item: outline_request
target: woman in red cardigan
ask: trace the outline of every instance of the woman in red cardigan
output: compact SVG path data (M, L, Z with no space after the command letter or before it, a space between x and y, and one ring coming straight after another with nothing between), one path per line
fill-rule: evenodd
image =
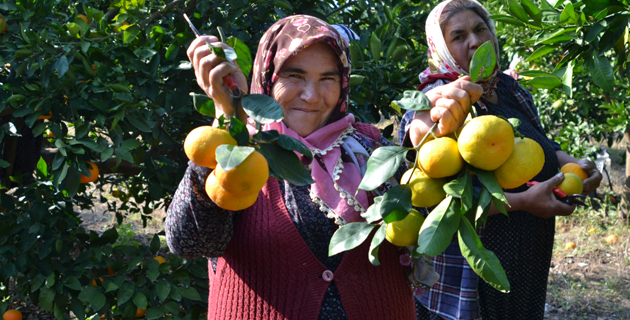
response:
M372 266L368 260L368 242L353 250L329 258L328 245L332 235L340 224L363 220L361 214L370 204L370 194L357 188L365 171L367 159L376 147L392 144L375 127L355 122L353 115L347 113L350 66L348 45L334 28L318 18L300 15L285 18L274 24L261 38L253 69L251 92L269 95L279 102L284 112L284 120L267 127L297 138L310 148L315 157L310 168L315 184L301 187L270 177L253 206L240 212L231 212L218 208L208 197L204 189L205 179L212 170L191 163L177 190L167 215L166 228L167 241L171 251L184 257L218 257L210 266L209 319L416 319L414 299L396 248L388 243L382 243L379 253L381 266ZM229 48L212 36L204 36L194 41L187 50L199 84L214 101L216 109L232 115L232 97L222 78L230 74L240 88L248 88L246 78L237 65L212 55L205 42ZM460 88L466 88L478 97L481 89L465 80L448 87L459 94L444 112L449 113L468 93ZM432 96L433 101L443 97L441 91ZM463 118L453 117L453 121L463 122ZM246 121L246 114L240 114L241 120ZM381 192L390 186L383 185Z

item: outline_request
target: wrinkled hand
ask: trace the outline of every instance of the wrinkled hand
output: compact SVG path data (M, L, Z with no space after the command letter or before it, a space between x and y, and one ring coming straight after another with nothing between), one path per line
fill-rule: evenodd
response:
M561 172L550 179L532 186L522 194L527 205L523 209L532 214L541 218L551 218L558 215L565 216L570 215L575 209L577 205L569 205L556 199L556 198L552 190L563 180L564 176Z
M426 94L430 101L432 106L431 111L417 111L409 127L409 137L413 145L417 146L424 136L435 122L439 122L434 132L438 136L444 136L456 131L462 126L470 110L472 104L480 98L483 93L482 87L470 81L470 77L466 76L446 85L429 90Z
M460 128L463 124L473 103L479 99L483 93L482 87L475 83L471 82L468 75L446 85L435 88L427 92L427 96L431 102L432 108L430 113L432 122L440 122L434 132L439 136L450 134Z
M589 160L584 159L577 162L584 171L588 174L588 178L583 181L583 190L582 194L586 196L587 195L596 190L599 186L603 177L601 173L593 162Z
M214 55L206 43L207 42L215 46L220 46L224 49L233 49L226 44L219 42L218 38L214 36L200 36L192 42L187 51L188 57L195 71L196 79L199 86L203 89L206 94L214 100L216 108L226 114L233 114L232 100L232 96L231 92L224 82L223 77L230 75L245 95L247 92L247 80L236 61L230 62L224 60Z

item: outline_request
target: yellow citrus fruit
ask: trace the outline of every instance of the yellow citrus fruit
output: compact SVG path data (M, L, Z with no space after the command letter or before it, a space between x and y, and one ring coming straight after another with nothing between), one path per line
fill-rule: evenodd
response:
M207 177L205 189L208 195L215 204L221 208L231 211L237 211L245 209L253 205L256 201L259 192L257 191L249 195L241 196L234 195L223 188L217 179L214 171Z
M139 308L138 307L135 315L135 318L139 318L144 317L146 313L146 309Z
M254 151L240 164L236 167L228 171L223 171L221 165L217 164L216 168L213 172L223 188L227 191L237 196L243 196L259 192L269 178L269 172L268 163L265 157L257 151Z
M87 25L89 22L88 18L84 15L82 14L77 15L78 18L80 18L84 20Z
M418 164L429 177L436 178L442 178L452 176L458 173L463 168L465 163L458 150L458 143L453 139L449 137L442 137L423 143L425 144L419 149Z
M202 126L192 130L187 136L184 143L184 150L188 158L196 164L202 166L214 169L217 165L215 152L217 147L224 144L237 145L237 141L230 135L228 131L210 126Z
M506 120L495 116L486 115L473 118L462 130L458 139L458 148L461 155L466 162L479 169L491 171L496 169L504 163L511 154L514 147L514 135L512 127Z
M511 189L519 187L533 178L538 174L543 167L545 160L545 156L542 147L534 140L527 138L516 138L514 141L514 148L511 154L503 164L493 171L493 173L499 185L505 189Z
M160 256L156 256L158 257L154 257L153 259L158 261L160 265L161 264L166 262L165 258L164 258Z
M618 241L618 237L614 234L609 235L606 239L606 242L609 244L616 244Z
M418 241L419 231L425 219L421 213L414 209L412 210L404 219L387 224L386 231L386 239L391 243L397 246L403 247L415 244Z
M564 165L563 165L560 170L561 171L566 174L567 173L571 173L575 174L583 181L588 178L588 174L583 170L579 164L575 163L568 163Z
M596 232L596 229L594 228L590 228L587 232L589 233L587 234L592 234Z
M565 173L564 178L560 184L556 187L563 191L569 195L576 194L581 194L583 190L583 186L582 181L576 174L570 173Z
M85 162L89 164L88 169L91 175L91 177L86 176L82 174L80 179L80 183L86 183L93 182L97 180L99 175L99 170L98 166L94 163L90 161Z
M17 310L13 309L9 310L7 310L3 315L3 320L22 320L23 317L21 312Z
M412 205L418 207L430 207L438 204L446 197L446 193L442 187L449 181L447 179L441 178L433 179L417 168L416 169L411 177L410 185L412 194ZM401 184L406 184L411 174L412 169L410 169L404 173L400 181Z
M572 250L576 248L576 244L573 242L567 242L565 246L565 250Z
M0 31L0 34L2 34L6 31L8 23L4 24L4 25ZM0 25L2 25L4 20L3 18L0 18Z

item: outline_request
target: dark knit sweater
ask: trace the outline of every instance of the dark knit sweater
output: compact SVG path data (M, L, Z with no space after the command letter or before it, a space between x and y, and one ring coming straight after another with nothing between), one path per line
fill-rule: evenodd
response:
M216 273L210 273L209 318L222 319L317 319L324 296L329 285L334 281L338 289L348 319L415 319L415 309L411 290L403 275L406 269L399 264L397 249L385 241L379 251L381 266L372 266L368 259L369 240L357 248L345 253L341 263L334 273L332 281L326 281L326 268L308 247L293 224L285 206L277 180L272 177L260 193L256 203L244 211L234 226L234 234L222 257L218 261Z

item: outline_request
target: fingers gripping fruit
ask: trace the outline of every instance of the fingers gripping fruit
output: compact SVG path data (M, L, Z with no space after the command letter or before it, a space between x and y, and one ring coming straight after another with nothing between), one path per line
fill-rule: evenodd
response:
M501 166L510 156L514 147L514 135L512 126L504 119L494 116L479 116L470 120L462 130L458 140L459 151L462 157L466 162L479 169L490 171L494 170Z
M237 145L237 141L230 135L228 131L210 126L202 126L192 130L187 136L184 143L184 150L188 158L196 164L202 166L214 169L217 165L215 152L217 147L224 144Z
M565 173L562 182L556 187L565 192L565 193L569 195L576 194L581 194L583 190L583 186L582 181L576 174L570 173Z
M568 163L561 167L560 171L561 171L566 174L567 173L571 173L575 174L583 181L588 178L588 173L583 170L579 164L575 163Z

